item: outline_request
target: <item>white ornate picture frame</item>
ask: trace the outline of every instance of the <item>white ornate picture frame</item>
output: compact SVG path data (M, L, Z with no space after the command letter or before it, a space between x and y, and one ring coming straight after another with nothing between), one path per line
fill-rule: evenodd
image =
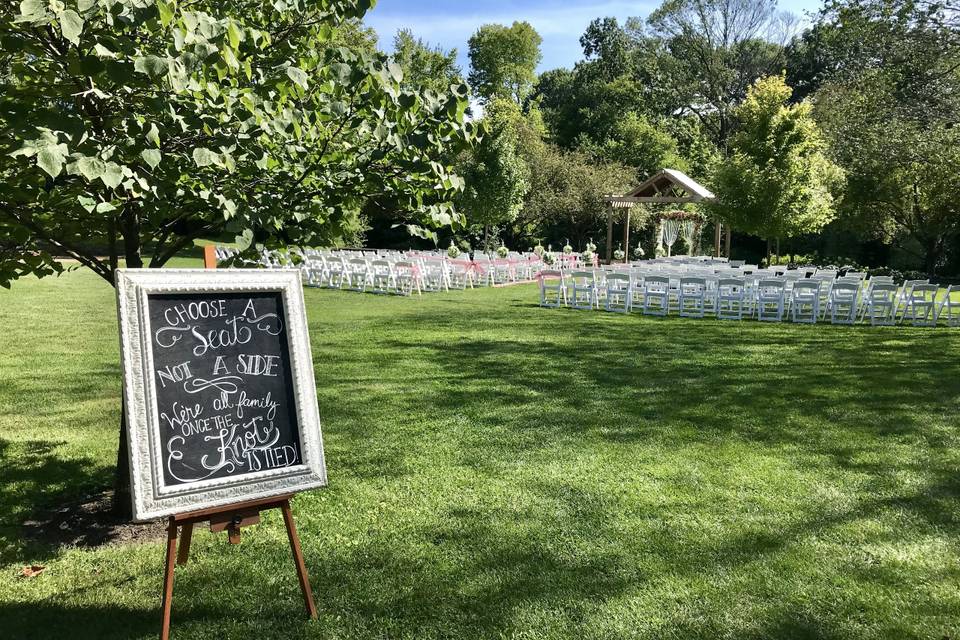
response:
M268 498L325 486L326 474L316 390L300 273L296 270L246 270L122 269L117 272L118 315L120 332L124 395L134 520L142 521L195 510L223 507L250 500ZM299 463L292 465L246 472L240 475L213 478L174 484L165 479L161 448L161 419L158 404L157 378L153 366L154 334L151 328L150 296L245 294L279 294L282 304L287 349L299 444Z

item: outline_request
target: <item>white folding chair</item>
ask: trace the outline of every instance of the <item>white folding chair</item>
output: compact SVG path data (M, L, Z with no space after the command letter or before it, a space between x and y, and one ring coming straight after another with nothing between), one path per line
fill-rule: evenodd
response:
M952 295L955 291L955 285L950 285L946 291L945 298L942 300L937 308L935 322L938 322L942 316L946 313L946 321L948 326L955 327L960 326L960 312L955 314L956 310L960 309L960 303L952 300ZM960 289L956 289L956 293L960 293Z
M393 265L394 275L394 282L395 292L400 295L410 296L414 290L422 296L421 278L419 268L413 261L398 261Z
M820 281L812 280L797 280L793 285L790 296L790 310L792 321L796 323L805 323L814 324L819 320L820 312Z
M779 322L783 321L785 300L784 293L785 285L783 279L763 279L758 282L757 289L757 308L756 312L758 321Z
M668 276L648 276L644 278L643 311L644 315L649 315L666 316L669 311L669 288L670 280Z
M342 257L336 256L332 256L324 259L326 265L324 282L326 286L330 288L341 289L347 280L347 269Z
M631 273L631 309L638 309L643 310L645 279L644 272L638 269L633 269Z
M444 260L440 259L427 258L421 261L421 272L424 289L428 291L448 291L449 287L448 283L446 265Z
M462 260L447 261L447 267L450 285L450 289L456 289L465 290L468 286L473 289L473 272L471 262Z
M384 294L390 293L395 287L395 279L393 269L390 263L386 260L372 260L369 265L369 278L370 289L373 293Z
M905 317L906 312L906 308L913 289L916 286L925 284L929 284L929 280L908 280L904 282L897 299L897 307L895 311L895 316L900 316L900 320L902 321L901 308Z
M611 312L630 313L632 306L632 295L631 278L629 274L619 273L607 273L605 277L605 310Z
M869 319L871 326L887 326L895 324L895 311L897 304L897 297L898 287L894 283L878 282L870 285L865 295L863 306L864 310L862 315L864 319Z
M598 307L597 291L594 273L590 271L577 270L570 273L568 281L569 294L568 296L569 304L573 309L590 310Z
M937 304L936 297L939 287L934 284L918 284L913 287L908 298L901 322L908 319L913 326L933 327L937 324L936 310Z
M352 258L348 260L346 273L347 279L347 289L359 292L364 292L368 284L369 267L366 259L360 258Z
M706 305L705 299L706 291L706 280L702 277L682 277L679 282L678 314L682 317L704 318Z
M559 308L567 304L566 285L564 277L562 272L558 270L546 270L539 273L540 307Z
M833 283L828 301L828 311L832 324L840 324L851 325L856 322L858 308L860 284L841 280Z
M717 319L736 320L742 320L747 306L744 299L745 293L745 286L743 278L719 278L717 288L717 294L716 315Z

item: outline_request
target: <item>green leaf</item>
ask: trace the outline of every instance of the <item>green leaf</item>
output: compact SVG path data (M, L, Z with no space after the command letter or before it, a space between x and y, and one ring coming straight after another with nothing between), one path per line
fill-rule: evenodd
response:
M147 140L152 143L157 147L161 146L160 145L159 131L155 123L151 123L150 126L145 135Z
M97 5L97 0L78 0L77 5L78 9L81 13L85 13Z
M37 148L35 145L35 141L31 140L29 141L25 141L21 148L9 153L9 157L17 157L21 156L28 157L33 157L37 152Z
M308 87L308 75L302 70L297 67L289 66L286 71L289 78L299 86L306 90Z
M198 147L193 150L193 160L198 167L203 167L211 165L222 165L222 160L220 155L206 148Z
M156 78L162 76L167 73L168 67L168 62L166 59L151 55L146 56L140 56L136 58L134 67L137 72L143 73L152 78Z
M161 25L165 27L169 25L173 18L174 14L174 7L173 3L164 2L163 0L157 0L157 6Z
M23 0L20 4L20 14L17 19L17 22L26 22L35 21L45 17L47 3L43 0Z
M237 49L244 38L243 32L239 25L233 20L229 20L227 30L228 39L232 48Z
M37 165L52 177L56 177L61 173L65 158L65 145L51 145L41 149L37 156Z
M106 163L104 173L100 176L103 183L109 188L114 189L119 186L123 178L123 167L113 162Z
M235 236L235 242L240 250L243 251L247 249L252 245L254 238L253 230L245 229L242 234Z
M92 213L96 208L97 204L95 200L91 197L82 195L78 195L77 200L86 211Z
M98 42L94 47L94 51L97 56L101 58L106 58L115 59L118 55Z
M391 59L388 64L388 69L392 78L396 82L400 82L403 77L403 71L401 66Z
M117 210L117 207L110 202L102 202L97 204L95 209L97 213L105 213Z
M146 149L141 152L141 156L146 163L154 170L159 164L161 160L161 152L156 149Z
M102 177L106 170L106 163L98 157L82 157L67 166L68 173L75 175L82 175L89 183Z
M67 9L59 14L59 18L61 30L63 37L74 45L79 45L80 36L83 30L84 22L77 12L71 9Z

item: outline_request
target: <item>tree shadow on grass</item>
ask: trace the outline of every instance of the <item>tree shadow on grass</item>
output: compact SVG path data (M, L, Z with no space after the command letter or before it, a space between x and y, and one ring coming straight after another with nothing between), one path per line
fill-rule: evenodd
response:
M52 638L81 638L126 639L140 637L155 636L159 628L159 613L151 614L118 606L89 605L71 606L47 602L27 605L6 603L0 603L0 628L6 637L21 640L48 640Z
M131 527L140 531L148 527L117 521L109 512L110 496L101 490L112 478L113 469L87 458L62 458L58 450L64 443L38 440L16 441L0 439L0 554L0 564L29 560L42 561L54 555L59 547L64 545L92 547L133 537L127 529Z

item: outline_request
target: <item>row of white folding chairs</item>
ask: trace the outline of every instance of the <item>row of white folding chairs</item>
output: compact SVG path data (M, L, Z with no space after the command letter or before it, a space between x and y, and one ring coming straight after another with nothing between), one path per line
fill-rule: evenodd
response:
M814 278L795 281L789 292L783 279L715 278L686 276L679 279L677 286L671 288L671 279L663 275L650 275L640 278L626 272L605 272L601 283L597 273L590 271L569 272L545 271L540 274L540 304L551 307L568 306L580 309L600 308L627 313L637 309L648 315L667 315L674 309L681 317L703 317L710 312L720 319L741 319L755 317L761 321L783 321L786 316L794 322L813 323L829 318L832 324L853 324L859 320L876 325L888 325L907 320L917 326L935 326L942 318L951 326L960 326L960 304L951 299L955 288L949 287L943 300L937 300L938 286L927 283L916 283L901 287L878 278L871 286L864 288L852 279L833 282Z
M442 291L451 289L451 275L442 263L424 260L395 260L355 257L346 259L339 256L323 256L305 261L301 266L307 286L338 289L360 292L410 294L414 292L421 294L425 291Z
M808 280L820 282L819 290L821 318L825 319L828 312L833 285L839 282L856 284L859 288L864 286L864 273L853 273L837 278L835 272L830 271L811 274L809 271L799 270L786 271L778 269L758 270L746 275L733 271L690 268L684 269L666 269L649 271L645 265L631 270L632 275L638 280L641 286L644 275L661 275L669 278L671 292L675 298L679 295L680 279L700 276L706 279L709 287L716 288L716 280L723 278L743 278L745 285L745 296L749 304L756 301L757 293L757 284L763 279L782 279L784 283L784 297L790 303L794 283ZM603 285L601 276L599 284L601 290ZM809 289L809 285L804 285L803 289ZM756 307L751 304L751 310Z

